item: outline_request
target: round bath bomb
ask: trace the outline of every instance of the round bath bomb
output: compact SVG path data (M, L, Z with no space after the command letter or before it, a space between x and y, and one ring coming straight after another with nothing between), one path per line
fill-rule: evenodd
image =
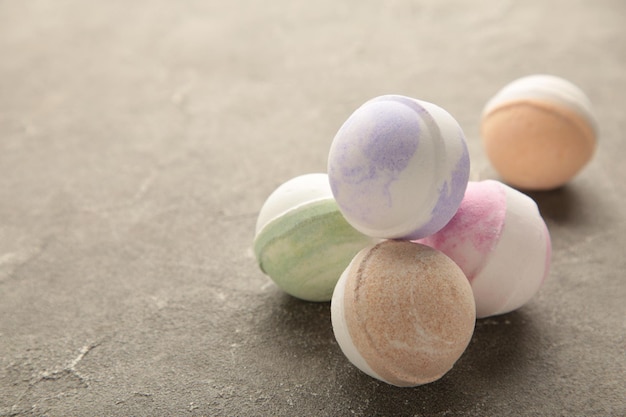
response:
M521 78L505 86L487 103L482 115L481 129L484 149L493 166L505 182L517 188L533 190L546 190L562 186L575 176L592 158L597 142L597 124L590 101L578 87L568 81L558 77L547 75L534 75Z
M548 275L551 257L551 244L550 235L534 201L524 194L498 181L487 180L479 182L469 182L465 197L457 213L446 226L437 233L417 241L442 251L457 263L466 275L472 287L477 311L476 316L480 318L507 313L520 307L529 301L537 292Z
M475 323L475 307L471 288L464 274L455 263L442 253L426 246L412 242L387 240L364 249L358 253L341 276L332 297L331 312L333 331L340 347L349 360L362 371L375 378L396 386L415 386L435 381L448 372L465 350L473 334Z
M295 297L310 301L329 301L339 276L359 250L372 243L372 239L358 232L346 222L334 201L326 174L308 174L291 179L277 188L267 199L261 209L257 219L254 251L260 267L281 289Z
M358 230L367 235L381 238L416 239L434 233L446 224L456 211L464 194L469 175L470 161L463 131L453 117L447 112L434 104L399 95L388 95L378 97L366 102L351 115L340 128L333 140L328 157L328 173L333 194L347 221Z

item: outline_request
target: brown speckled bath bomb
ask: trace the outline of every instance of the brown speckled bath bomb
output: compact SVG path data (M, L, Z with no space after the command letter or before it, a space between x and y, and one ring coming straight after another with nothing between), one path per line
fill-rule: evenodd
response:
M375 378L396 386L416 386L437 380L449 371L467 347L473 333L475 322L475 307L473 294L467 279L459 267L443 253L423 245L411 242L387 240L364 249L357 254L341 277L334 291L331 306L333 329L341 349L351 362L364 372Z

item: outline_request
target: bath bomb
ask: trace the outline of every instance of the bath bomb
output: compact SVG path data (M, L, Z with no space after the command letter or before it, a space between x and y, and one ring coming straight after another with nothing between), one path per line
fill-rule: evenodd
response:
M258 215L254 243L254 251L261 270L271 278L281 289L295 297L310 301L329 301L338 278L356 253L364 247L372 243L372 239L360 233L348 224L339 210L331 192L327 175L320 173L299 176L288 181L280 186L267 198Z
M475 323L475 305L470 285L460 268L444 254L429 247L408 241L386 240L360 251L345 270L336 286L331 303L331 315L334 334L342 351L353 364L366 374L390 384L403 387L421 385L437 380L450 370L465 350L473 334Z
M332 142L328 159L328 173L333 194L347 221L358 230L367 235L380 238L417 239L434 233L446 224L455 213L463 197L469 175L470 161L464 134L456 120L445 110L431 103L399 95L386 95L369 100L351 114L338 131Z
M597 140L597 123L589 100L582 90L568 81L555 76L545 75L531 75L514 81L503 88L486 104L482 116L481 129L484 149L492 165L506 183L521 189L536 190L553 189L563 185L573 178L591 159L595 151Z
M463 271L471 284L475 300L478 318L502 314L515 310L529 301L537 292L548 275L551 257L551 244L550 235L535 202L528 196L498 181L488 180L479 182L469 182L465 196L458 211L448 224L436 234L418 241L441 251L455 261Z

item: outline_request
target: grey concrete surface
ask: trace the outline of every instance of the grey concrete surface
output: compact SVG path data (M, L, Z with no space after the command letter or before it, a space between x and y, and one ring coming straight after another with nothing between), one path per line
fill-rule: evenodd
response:
M626 58L626 2L615 0L583 1L321 1L184 0L178 1L0 0L0 416L622 416L626 414L625 204ZM439 382L403 390L372 380L348 363L333 338L328 303L305 303L283 294L257 269L251 249L256 216L266 196L283 181L303 173L324 171L329 144L341 123L362 102L380 94L399 93L434 102L452 112L467 133L472 160L472 179L497 178L481 151L478 125L482 105L503 84L530 73L553 73L577 83L592 99L600 124L600 146L592 162L570 185L552 192L531 194L541 207L554 241L553 269L546 285L530 303L514 313L478 321L472 342L456 366Z

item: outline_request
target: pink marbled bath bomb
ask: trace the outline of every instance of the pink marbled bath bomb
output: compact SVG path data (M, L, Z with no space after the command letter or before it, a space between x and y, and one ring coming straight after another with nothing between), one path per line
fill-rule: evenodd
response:
M470 182L458 211L448 224L437 233L418 241L441 251L456 262L469 280L474 294L478 318L502 314L515 310L529 301L537 292L548 275L551 255L551 245L549 232L535 202L528 196L498 181L488 180L480 182Z

